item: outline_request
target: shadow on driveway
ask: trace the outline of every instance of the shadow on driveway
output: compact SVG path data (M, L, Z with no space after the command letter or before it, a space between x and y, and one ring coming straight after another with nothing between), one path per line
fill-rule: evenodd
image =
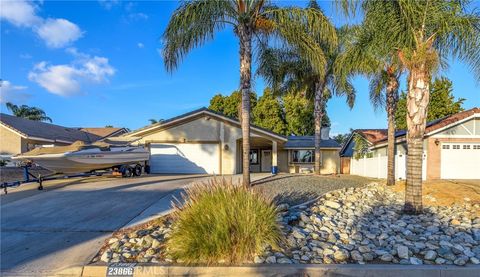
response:
M162 176L155 175L136 179L110 179L86 183L81 180L77 180L49 188L49 191L35 191L34 196L22 191L16 192L27 196L23 198L14 194L2 195L1 218L1 268L2 274L18 274L35 275L60 270L64 268L87 263L96 253L106 238L114 231L124 226L161 199L167 197L173 192L187 184L194 179L205 176L182 175L178 176ZM6 203L2 200L9 198L16 198Z

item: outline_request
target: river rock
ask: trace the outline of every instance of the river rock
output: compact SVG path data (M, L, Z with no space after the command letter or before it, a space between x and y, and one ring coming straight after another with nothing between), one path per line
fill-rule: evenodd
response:
M404 259L408 259L409 257L409 252L408 247L402 245L398 245L400 246L396 246L398 247L396 248L398 257Z

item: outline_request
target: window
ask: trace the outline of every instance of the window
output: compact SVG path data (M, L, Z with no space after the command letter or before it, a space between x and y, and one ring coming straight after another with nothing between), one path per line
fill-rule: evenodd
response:
M255 150L250 150L250 164L258 164L259 162L258 157L258 153L259 153L257 149L253 149Z
M470 145L463 145L463 149L470 149Z
M478 150L480 150L480 145L473 145L473 149Z
M315 161L314 150L294 150L290 153L292 153L291 157L291 161L294 163L312 163Z
M442 149L450 149L450 145L442 145Z
M455 149L460 149L460 145L453 145L452 148Z

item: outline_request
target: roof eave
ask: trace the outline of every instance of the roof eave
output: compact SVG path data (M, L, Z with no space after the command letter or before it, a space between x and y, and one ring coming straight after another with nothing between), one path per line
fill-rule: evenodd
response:
M179 122L187 120L191 118L194 118L202 114L204 114L215 117L220 118L223 120L227 121L236 125L241 125L239 121L216 113L214 113L204 107L196 112L194 112L186 115L182 117L181 116L165 123L156 123L152 125L148 126L133 132L126 134L126 136L137 136L162 128L168 128L173 125ZM251 126L250 129L254 131L265 135L279 140L285 142L289 140L285 137L269 131L264 130L255 126Z

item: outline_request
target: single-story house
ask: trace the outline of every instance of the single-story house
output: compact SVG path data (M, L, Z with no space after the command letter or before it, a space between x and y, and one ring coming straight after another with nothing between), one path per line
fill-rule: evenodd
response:
M427 123L424 140L423 167L423 179L480 179L480 108L473 108L450 116ZM387 172L387 129L361 129L354 131L340 151L342 173L381 178L386 178ZM406 130L400 130L395 133L395 167L397 179L406 179L406 156L408 152L406 141ZM366 151L359 149L355 147L355 135L365 141L367 147ZM355 157L355 151L360 151L364 153L363 157Z
M237 174L242 172L242 138L241 125L238 120L213 111L206 108L202 108L137 130L123 136L136 138L139 145L144 145L150 149L151 155L149 165L152 173L197 173L220 174ZM252 172L270 172L273 165L281 172L292 172L311 171L314 163L314 141L313 136L293 136L287 137L256 126L251 126L250 145L250 168ZM322 168L320 173L325 174L337 173L339 168L339 155L340 145L328 137L328 128L324 128L321 153Z
M104 138L113 136L117 136L129 131L124 128L73 128L61 126L44 122L30 120L1 113L0 116L0 155L6 158L10 156L26 152L36 147L42 146L46 147L51 146L58 146L67 145L77 141L82 141L86 143L91 143Z

